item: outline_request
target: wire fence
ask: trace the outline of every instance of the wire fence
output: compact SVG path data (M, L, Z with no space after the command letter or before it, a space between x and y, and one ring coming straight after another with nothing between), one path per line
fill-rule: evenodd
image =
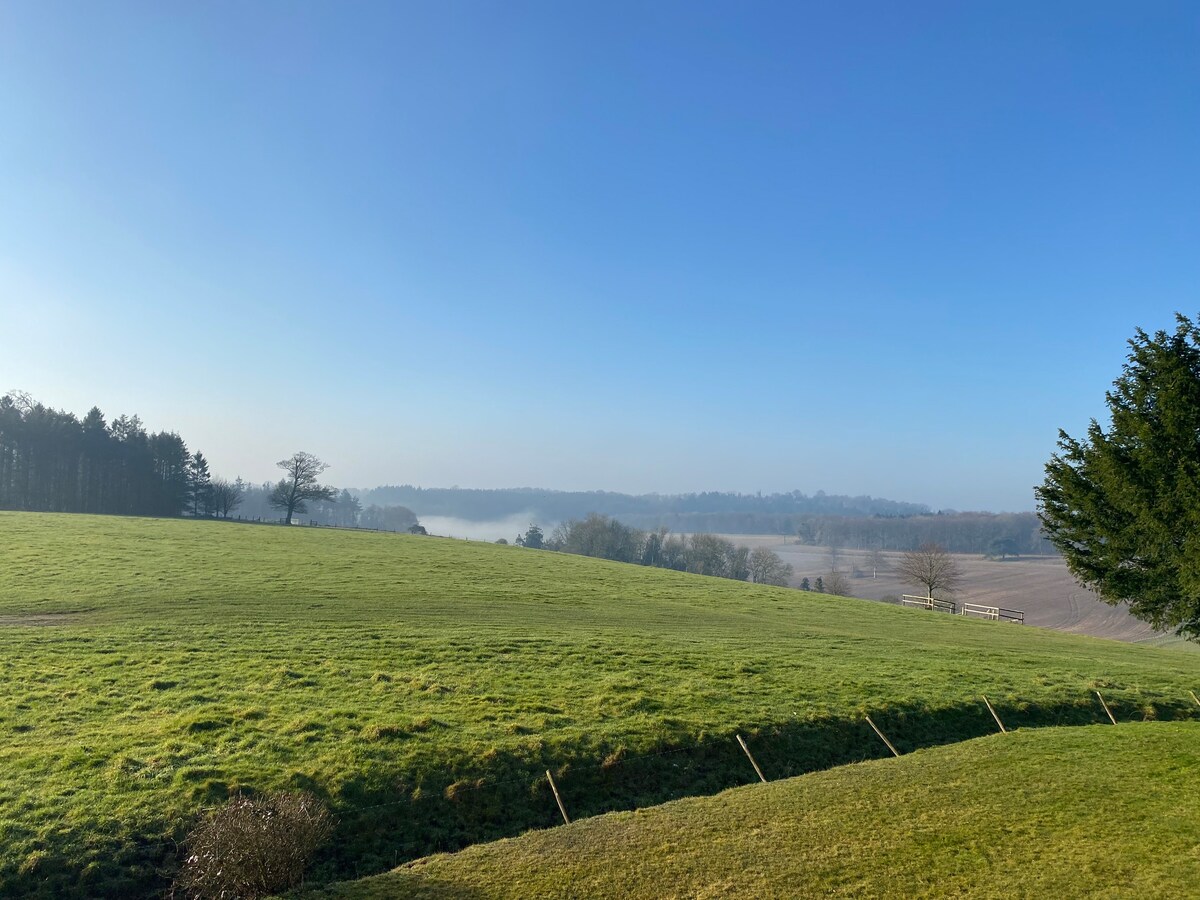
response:
M580 819L601 812L638 808L636 799L655 794L657 802L709 793L691 776L700 768L707 768L706 786L720 790L733 786L777 780L780 766L778 749L771 747L772 729L744 728L702 741L631 755L618 746L601 761L573 759L547 765L546 759L525 759L526 772L512 777L496 779L479 770L416 784L390 800L363 804L335 803L332 808L342 831L368 825L383 810L452 804L455 809L469 809L470 798L491 790L503 800L506 790L518 789L528 801L540 801L543 808L536 816L510 816L503 803L492 814L494 828L482 829L484 839L552 825L560 818L567 820L573 806L585 809ZM950 742L938 739L900 740L904 753L892 743L906 719L893 719L894 709L874 710L882 725L865 711L859 719L844 720L844 724L855 726L854 736L859 745L858 761L892 755L899 757L913 749ZM673 757L681 759L672 765L678 776L674 785L663 784L658 794L642 785L630 785L606 798L588 797L585 792L605 783L629 779L630 767ZM1090 704L1081 701L1062 711L1054 722L1059 725L1066 719L1078 724L1087 709L1093 713L1090 724L1107 722L1119 724L1114 709L1126 711L1121 705L1108 701L1096 690L1092 690ZM1000 710L984 695L980 695L979 714L995 726L987 731L1009 734L1014 730L1003 721L1003 715L1022 719L1020 701L1010 696ZM183 842L170 838L137 843L137 852L144 857L161 857L160 875L169 876L169 865L183 847ZM1170 711L1180 718L1200 718L1200 698L1190 689ZM413 850L400 851L398 840L392 855L393 863L453 847L419 845ZM804 766L803 762L788 767L782 778L830 766ZM198 819L213 814L223 807L217 804L196 809ZM481 822L489 817L486 809L467 817ZM654 779L663 778L664 769L653 769ZM765 771L758 757L765 750ZM742 757L741 769L732 760Z

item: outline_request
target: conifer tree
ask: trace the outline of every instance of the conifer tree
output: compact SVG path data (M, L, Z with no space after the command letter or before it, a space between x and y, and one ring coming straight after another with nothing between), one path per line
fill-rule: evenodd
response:
M192 512L193 516L207 515L210 511L211 478L207 461L201 452L197 451L190 459L188 469L188 483Z
M1044 529L1076 578L1110 604L1127 603L1133 615L1159 628L1171 627L1194 640L1200 636L1200 326L1178 314L1175 332L1158 331L1151 337L1138 328L1121 374L1106 396L1111 418L1107 431L1093 419L1082 441L1059 431L1058 451L1047 464L1045 482L1035 490Z

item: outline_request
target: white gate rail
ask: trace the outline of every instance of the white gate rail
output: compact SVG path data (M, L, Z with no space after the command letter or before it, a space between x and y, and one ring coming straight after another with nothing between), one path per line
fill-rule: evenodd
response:
M1010 621L1023 624L1025 615L1023 611L1008 609L1000 607L969 603L962 603L961 615L966 616L970 615L997 621Z
M920 608L937 611L947 612L953 614L957 612L957 608L955 602L935 598L912 595L902 595L901 601L903 605L915 606Z

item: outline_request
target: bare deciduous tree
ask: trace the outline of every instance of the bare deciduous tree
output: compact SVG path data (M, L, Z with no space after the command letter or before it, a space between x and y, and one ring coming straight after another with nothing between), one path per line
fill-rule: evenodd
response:
M878 572L886 570L887 560L881 549L871 549L868 554L868 564L872 571L872 578L877 578Z
M243 488L240 479L236 482L231 482L226 479L217 477L211 480L209 493L214 513L222 518L228 518L233 511L240 505L243 499Z
M827 549L827 560L828 568L832 571L836 571L841 569L841 544L831 540Z
M331 501L336 499L336 490L318 484L318 478L328 465L312 454L300 451L288 459L279 461L276 465L285 470L286 476L275 486L270 498L271 505L285 511L286 523L291 525L293 513L304 513L307 509L306 500L324 500Z
M942 595L952 595L961 582L961 572L954 558L940 545L933 543L925 543L915 550L906 552L901 558L897 569L904 582L925 587L928 597L933 598L936 591Z
M831 594L837 596L851 596L849 582L845 573L837 569L833 569L824 577L824 593Z
M751 581L755 583L783 586L787 586L789 579L793 573L792 567L784 563L778 554L764 547L758 547L751 552L749 558L749 576Z

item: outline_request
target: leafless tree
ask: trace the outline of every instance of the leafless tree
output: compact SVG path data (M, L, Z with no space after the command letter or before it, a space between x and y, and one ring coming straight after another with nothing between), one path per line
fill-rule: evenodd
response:
M850 596L851 592L848 578L845 573L837 569L833 569L824 576L824 592L836 596Z
M876 578L879 571L886 570L886 558L881 549L871 549L868 555L868 564L872 571L872 578Z
M317 478L329 466L313 454L300 451L288 459L279 461L276 465L285 470L286 475L273 489L270 499L271 506L285 511L286 523L290 525L294 513L302 513L307 511L306 500L324 500L331 501L336 499L336 491L332 488L320 485Z
M784 563L778 554L764 547L759 547L750 552L749 563L750 580L756 583L782 586L786 586L793 572L792 566Z
M827 563L830 570L833 571L840 570L841 554L841 544L831 540L827 549Z
M929 598L934 597L935 592L941 595L953 595L962 580L961 572L956 561L943 547L934 543L925 543L915 550L906 552L901 558L898 569L901 578L907 583L924 587Z
M233 511L240 505L243 499L243 490L240 480L236 482L231 482L223 478L213 478L210 483L210 496L215 514L223 518L228 518Z
M14 407L21 413L27 413L33 410L37 403L29 392L14 389L8 392L5 396L12 401Z

